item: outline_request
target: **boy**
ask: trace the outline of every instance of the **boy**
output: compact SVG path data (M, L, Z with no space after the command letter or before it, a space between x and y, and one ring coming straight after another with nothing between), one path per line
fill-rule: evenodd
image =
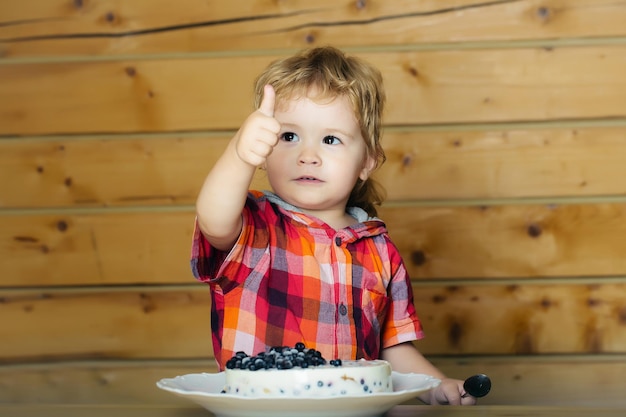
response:
M328 47L309 50L271 64L256 81L256 110L247 118L205 180L197 200L197 217L192 256L192 268L196 277L210 285L212 297L212 327L215 356L221 370L234 352L241 350L253 355L272 346L293 345L298 342L320 351L325 357L344 359L386 359L397 372L425 373L441 379L443 384L424 395L423 401L433 404L475 404L475 398L465 396L461 381L447 378L420 354L411 342L423 337L421 325L414 308L411 284L398 250L389 238L384 223L376 217L376 206L382 202L381 194L370 175L385 159L380 142L381 120L385 96L380 72L361 60L347 56L335 48ZM248 191L256 168L265 170L273 192Z

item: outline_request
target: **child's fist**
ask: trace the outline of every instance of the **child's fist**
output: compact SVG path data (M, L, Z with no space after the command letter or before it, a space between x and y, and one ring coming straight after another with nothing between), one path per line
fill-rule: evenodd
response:
M242 160L250 165L257 166L264 164L265 160L271 154L273 147L278 143L278 136L281 127L279 122L274 118L275 92L271 85L264 86L264 93L262 101L258 109L249 116L241 127L235 137L237 155Z

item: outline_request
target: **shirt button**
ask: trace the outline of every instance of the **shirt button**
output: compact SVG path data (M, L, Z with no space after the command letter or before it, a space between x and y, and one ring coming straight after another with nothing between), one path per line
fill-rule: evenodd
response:
M342 242L342 239L339 237L335 237L335 242L336 246L341 246Z
M339 311L340 315L345 316L347 314L348 310L346 306L342 302L339 307Z

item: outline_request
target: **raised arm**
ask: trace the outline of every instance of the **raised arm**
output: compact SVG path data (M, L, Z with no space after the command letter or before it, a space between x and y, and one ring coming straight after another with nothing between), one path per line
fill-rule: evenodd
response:
M260 107L247 118L207 176L196 201L196 209L199 228L210 243L215 247L222 250L229 250L236 240L241 230L242 224L241 215L249 187L257 167L263 164L277 142L280 129L280 124L274 117L275 92L271 86L267 85L264 90L264 96Z

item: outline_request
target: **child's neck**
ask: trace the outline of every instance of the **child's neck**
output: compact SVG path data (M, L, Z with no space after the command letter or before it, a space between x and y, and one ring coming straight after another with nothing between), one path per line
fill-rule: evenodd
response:
M342 229L358 223L357 219L354 218L344 211L341 212L337 211L324 211L308 210L300 209L305 213L318 218L331 227L336 230Z

